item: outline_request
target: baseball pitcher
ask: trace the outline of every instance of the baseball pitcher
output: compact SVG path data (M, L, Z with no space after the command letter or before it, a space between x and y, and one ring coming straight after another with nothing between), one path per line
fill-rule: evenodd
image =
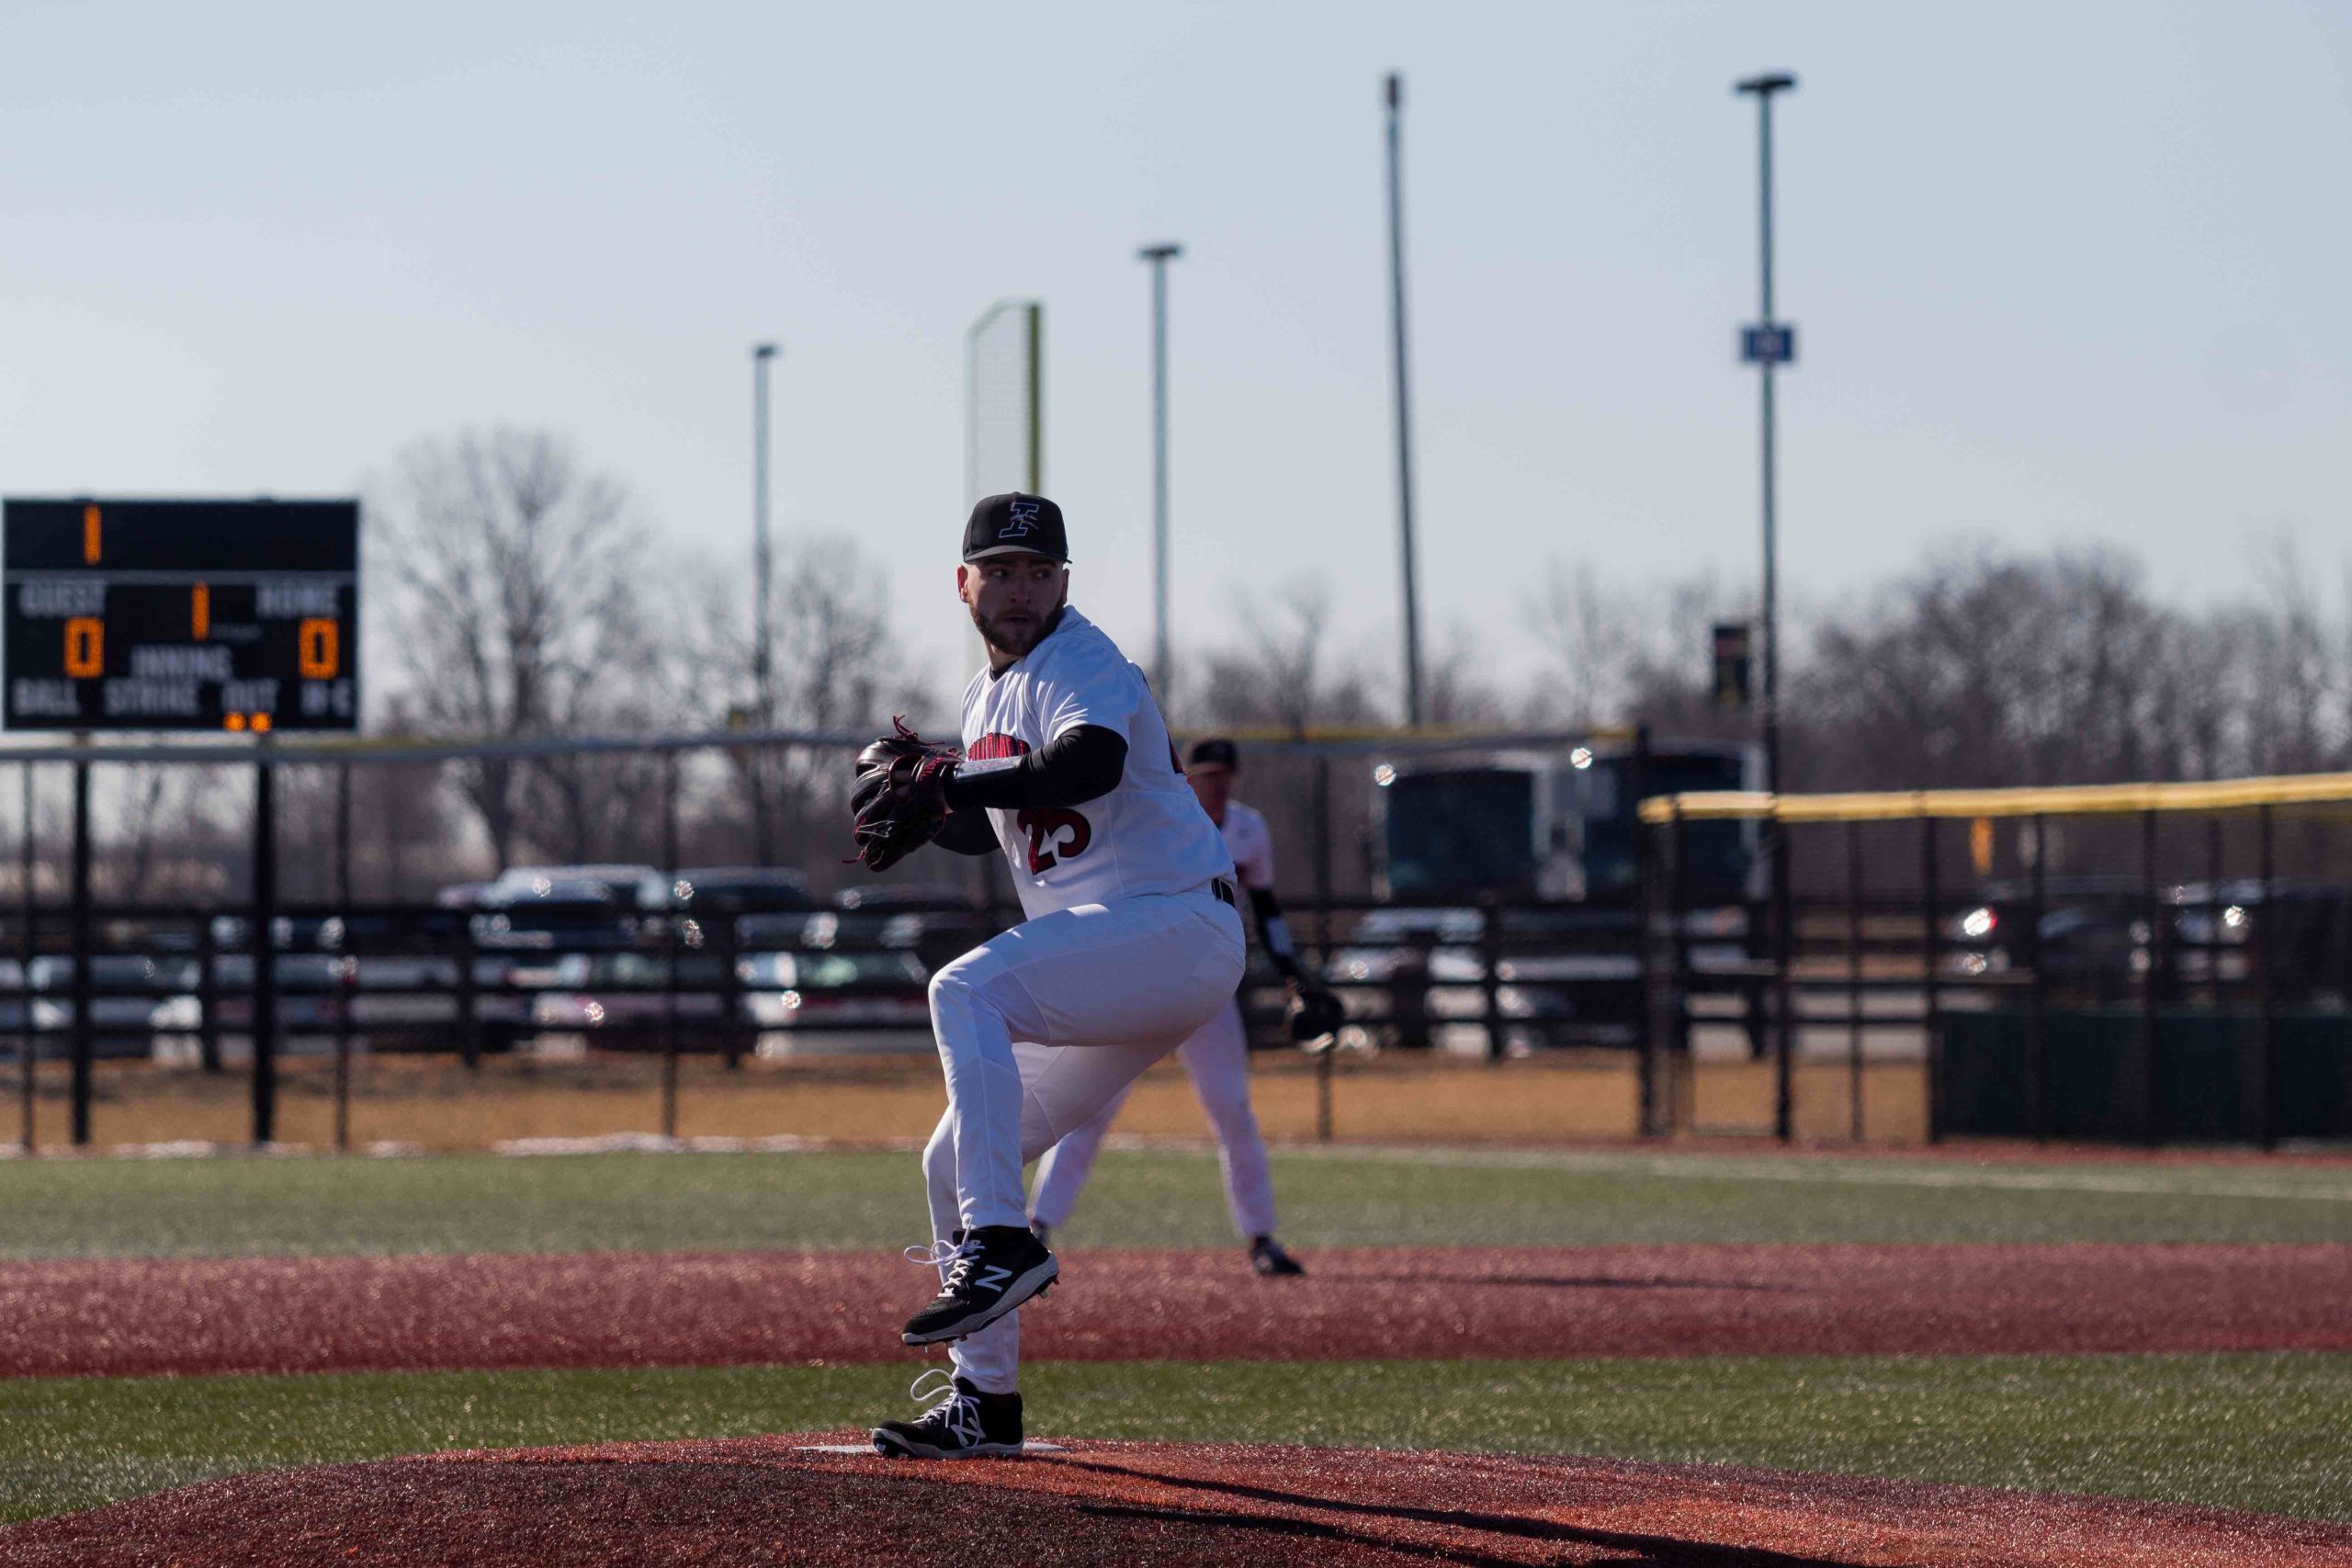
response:
M960 745L933 745L902 729L862 752L853 804L861 860L878 872L931 841L963 854L1004 853L1027 919L939 970L929 996L949 1106L922 1155L933 1242L909 1255L940 1270L940 1294L904 1325L908 1345L950 1344L951 1379L922 1417L876 1427L872 1441L884 1456L964 1458L1021 1451L1017 1307L1057 1280L1057 1262L1026 1221L1022 1168L1096 1114L1227 1004L1241 976L1245 943L1225 842L1184 781L1164 723L1141 672L1068 602L1069 559L1062 511L1045 497L1012 493L981 500L967 523L957 589L989 656L964 693Z

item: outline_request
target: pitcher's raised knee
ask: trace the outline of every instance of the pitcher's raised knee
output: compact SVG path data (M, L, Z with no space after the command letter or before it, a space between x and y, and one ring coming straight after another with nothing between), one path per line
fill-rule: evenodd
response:
M929 1010L935 1032L952 1028L969 1020L979 1005L979 990L974 982L969 953L939 969L930 979L927 989Z

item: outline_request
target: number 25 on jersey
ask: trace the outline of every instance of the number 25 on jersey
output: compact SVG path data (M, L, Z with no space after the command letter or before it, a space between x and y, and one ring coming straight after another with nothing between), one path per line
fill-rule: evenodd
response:
M1085 817L1071 809L1023 809L1016 816L1016 825L1029 835L1028 867L1032 874L1041 874L1063 860L1073 859L1085 852L1091 840L1091 828Z

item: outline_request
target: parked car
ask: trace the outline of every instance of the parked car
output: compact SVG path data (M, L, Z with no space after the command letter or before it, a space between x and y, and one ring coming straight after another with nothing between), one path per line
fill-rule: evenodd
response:
M671 955L661 952L564 954L555 962L554 988L538 992L531 999L531 1022L541 1031L587 1034L593 1045L604 1049L662 1049L664 1043L667 1021L673 1006L682 1025L681 1048L716 1048L709 1027L725 1018L721 960L714 954L684 952L676 956L678 987L673 999L669 987Z
M1491 953L1496 1013L1505 1021L1504 1048L1512 1052L1560 1045L1628 1046L1639 1038L1642 964L1634 911L1623 905L1561 903L1501 907L1489 931L1487 910L1471 907L1391 907L1367 911L1330 958L1325 976L1340 989L1353 1019L1391 1021L1369 1032L1400 1045L1434 1043L1482 1054L1493 1045L1486 1023L1486 988ZM1687 918L1693 977L1701 979L1741 956L1739 910L1694 911Z
M1453 1021L1483 1017L1485 962L1480 946L1486 919L1476 908L1397 906L1370 909L1358 919L1345 945L1333 950L1324 971L1340 997L1351 1021L1340 1037L1345 1044L1382 1043L1410 1049L1442 1044L1466 1051L1475 1049L1470 1029L1484 1042L1483 1027L1456 1028Z
M797 942L777 942L778 947L833 951L878 949L913 952L927 970L935 970L995 933L995 926L962 890L947 884L875 884L848 889L839 896L834 908L809 915L803 922ZM763 926L762 935L781 935L780 927Z
M146 1059L154 1053L155 1014L174 991L192 987L197 972L194 959L99 953L89 959L94 1058ZM30 993L30 1018L40 1039L36 1057L53 1059L70 1058L76 1008L73 994L77 965L71 955L36 956L25 971L25 989Z
M535 993L562 987L560 961L569 953L631 951L665 942L672 897L671 880L650 866L628 863L514 868L503 874L481 891L469 925L475 951L492 962L476 964L474 1006L478 1037L486 1050L505 1050L536 1031Z
M747 956L738 962L745 1015L760 1029L923 1028L929 1026L928 973L915 953L903 950L775 953Z
M805 877L796 871L779 868L722 867L683 868L674 874L672 886L673 900L678 908L702 914L717 911L733 913L815 910L823 907L823 901L810 890Z
M1980 887L1976 903L1945 918L1946 968L1963 978L2029 969L2035 960L2037 929L2044 979L2054 995L2097 1003L2120 999L2135 987L2134 975L2146 960L2145 888L2139 880L2124 875L2067 874L2045 877L2039 922L2034 921L2033 886L2024 879L1995 881Z
M680 869L672 881L672 895L684 944L697 947L714 940L731 940L736 952L760 946L797 944L809 913L826 908L799 873L789 870L751 867L706 867Z
M582 865L518 868L500 875L480 897L472 923L477 946L538 953L629 947L660 934L673 898L670 880L650 867L639 865Z
M2314 1002L2338 1008L2352 992L2352 888L2310 878L2274 878L2267 887L2257 878L2181 884L2165 892L2169 911L2168 940L2161 951L2168 995L2185 986L2251 987L2259 980L2257 955L2267 942L2267 963L2274 1000Z

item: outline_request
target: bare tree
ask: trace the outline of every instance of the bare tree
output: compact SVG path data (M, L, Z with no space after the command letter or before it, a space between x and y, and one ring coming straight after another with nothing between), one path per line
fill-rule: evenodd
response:
M1223 726L1272 726L1300 736L1317 725L1370 723L1377 715L1368 678L1329 649L1331 590L1325 581L1301 577L1277 590L1271 605L1247 591L1237 595L1246 635L1241 646L1208 654L1204 679L1196 683L1204 719Z
M2341 674L2329 655L2329 635L2306 561L2294 536L2280 530L2257 539L2253 554L2265 613L2247 616L2253 679L2247 695L2249 764L2261 773L2309 771L2332 765L2344 756Z
M2039 559L1981 548L1947 553L1882 595L1875 606L1820 629L1796 685L1813 783L1845 787L2084 783L2179 775L2189 761L2167 702L2177 686L2183 621L2148 600L2137 563L2108 550L2062 551Z
M107 794L106 812L116 829L116 840L107 856L111 896L128 904L153 898L214 897L227 887L223 852L232 848L232 834L220 815L228 781L215 769L138 763L126 767Z
M1633 667L1639 656L1631 605L1623 598L1606 593L1589 561L1566 562L1556 558L1548 562L1537 587L1521 600L1521 624L1547 654L1530 708L1538 720L1556 720L1577 729L1589 729L1623 706Z
M635 615L641 537L621 483L587 469L568 442L548 433L502 428L418 444L402 453L371 511L395 584L392 611L405 695L424 725L440 731L492 739L625 723L645 643ZM482 760L459 768L460 791L480 818L501 865L511 863L526 825L523 784L529 771L511 761ZM576 846L586 839L578 812L557 834Z
M1444 639L1424 672L1429 722L1439 727L1461 727L1499 723L1508 716L1488 651L1474 627L1466 621L1457 620L1449 625Z
M126 904L143 901L154 871L158 821L163 814L164 797L167 784L167 769L152 764L138 764L130 769L124 785L121 820L124 844L119 860L119 884L117 896Z
M712 690L731 716L758 718L779 728L824 730L880 730L894 714L919 710L926 704L891 631L888 574L851 537L814 534L787 541L778 553L769 613L775 646L772 669L773 713L759 714L752 644L735 582L713 573L696 593L706 667L731 673ZM730 755L729 765L743 794L755 858L767 863L839 829L845 774L838 756L775 754L748 749Z

